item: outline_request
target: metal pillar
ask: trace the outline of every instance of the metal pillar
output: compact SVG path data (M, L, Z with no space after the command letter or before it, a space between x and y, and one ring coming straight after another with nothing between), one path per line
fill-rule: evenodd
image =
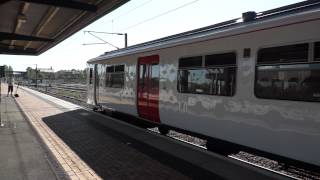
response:
M36 66L36 78L35 76L36 82L36 86L35 84L36 88L38 87L37 78L38 71L37 68L37 63Z
M125 47L126 49L128 44L127 33L124 34L125 38Z

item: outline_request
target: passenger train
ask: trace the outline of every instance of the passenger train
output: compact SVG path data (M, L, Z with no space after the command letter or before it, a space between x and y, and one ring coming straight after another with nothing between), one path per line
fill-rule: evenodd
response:
M245 148L295 162L320 167L320 1L305 1L260 13L246 12L239 18L202 28L109 52L88 61L88 93L87 102L102 108L127 114L152 123L159 128L162 133L166 133L170 128L196 134L208 139L207 145L212 149L227 151L231 149L235 151Z

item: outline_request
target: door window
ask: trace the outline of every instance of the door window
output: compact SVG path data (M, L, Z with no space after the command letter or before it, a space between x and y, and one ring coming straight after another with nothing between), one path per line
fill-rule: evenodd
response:
M154 63L153 65L152 63L151 70L151 87L153 88L157 88L159 85L159 65L158 63Z
M146 84L147 68L145 67L147 67L146 64L141 64L139 70L140 71L139 78L139 87L143 88L147 85Z

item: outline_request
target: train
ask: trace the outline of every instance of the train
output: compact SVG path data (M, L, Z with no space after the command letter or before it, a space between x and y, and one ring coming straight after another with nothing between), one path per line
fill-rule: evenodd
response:
M293 162L316 167L320 167L320 8L320 2L311 0L293 4L258 13L251 11L243 13L242 17L209 26L108 52L87 61L88 70L87 87L87 103L103 109L119 112L135 117L140 120L150 122L159 128L160 133L165 134L172 129L193 133L207 139L207 147L216 151L230 153L239 151L243 148Z

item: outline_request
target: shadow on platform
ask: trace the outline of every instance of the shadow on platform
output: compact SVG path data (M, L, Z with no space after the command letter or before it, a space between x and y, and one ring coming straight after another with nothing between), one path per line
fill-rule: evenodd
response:
M105 117L80 109L44 118L43 120L69 147L84 161L100 176L104 179L190 179L205 179L212 178L212 174L180 159L163 152L142 142L140 142L120 131L123 130L122 126L127 126L122 123L117 122L105 116Z

